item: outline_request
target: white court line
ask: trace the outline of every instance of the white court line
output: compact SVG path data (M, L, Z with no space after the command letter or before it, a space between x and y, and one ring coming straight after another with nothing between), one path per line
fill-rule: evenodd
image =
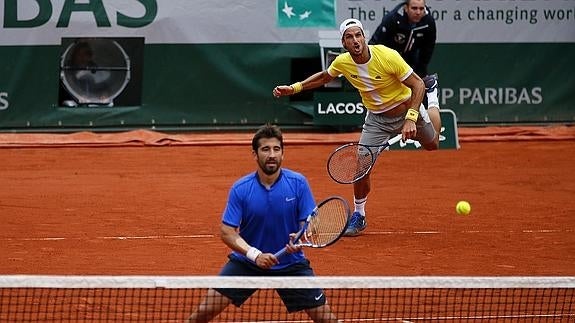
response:
M92 238L88 237L40 237L18 238L0 238L0 241L50 241L73 240L144 240L167 239L184 239L213 238L216 236L212 234L199 234L195 235L161 235L139 236L101 236Z
M212 234L198 234L194 235L160 235L138 236L109 236L87 237L48 237L0 238L0 241L51 241L74 240L158 240L181 239L192 239L213 238L216 236ZM561 233L573 233L575 230L569 229L562 230L548 229L540 229L536 230L523 230L517 231L511 230L507 231L499 230L475 230L453 231L435 231L431 230L427 231L368 231L361 234L365 235L428 235L451 234L514 234L518 233L523 234L538 234Z
M575 313L568 313L564 314L524 314L510 315L488 315L466 316L428 316L404 318L354 318L339 320L339 322L390 322L413 323L416 321L451 321L474 320L478 320L482 321L486 320L519 319L558 319L575 317ZM265 321L270 323L305 322L312 322L308 320L298 321L287 321L280 320L276 321ZM245 323L253 323L251 322L247 322L241 321Z
M530 319L530 320L537 319L561 319L565 318L569 319L575 317L575 313L567 313L565 314L533 314L501 315L487 315L465 316L427 316L404 318L352 318L340 320L338 322L390 322L413 323L416 321L454 321L458 322L464 320L477 320L481 321L490 320ZM278 323L299 322L297 323L312 322L308 320L292 321L276 320L278 321L265 321L271 323ZM249 322L241 321L245 323L255 323L256 321L252 322L248 321Z
M491 234L493 233L498 234L513 234L518 233L525 234L529 234L536 233L534 234L547 233L571 233L575 232L575 230L569 229L560 230L552 229L537 229L535 230L506 230L508 231L500 230L474 230L452 231L369 231L361 233L364 235L421 235L444 234Z

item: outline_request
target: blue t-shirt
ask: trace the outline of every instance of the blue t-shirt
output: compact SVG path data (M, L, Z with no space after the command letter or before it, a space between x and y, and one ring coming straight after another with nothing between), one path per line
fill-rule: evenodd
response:
M282 167L279 177L269 190L261 184L257 172L252 173L243 177L234 183L230 191L228 201L222 217L222 223L239 229L239 234L249 245L257 248L265 253L275 253L284 247L289 241L289 234L299 231L301 221L305 221L308 215L312 212L316 205L312 192L306 178L301 174ZM286 253L279 258L280 263L271 269L280 269L303 260L305 255L301 251L293 254ZM249 261L244 255L233 251L231 256L239 259Z

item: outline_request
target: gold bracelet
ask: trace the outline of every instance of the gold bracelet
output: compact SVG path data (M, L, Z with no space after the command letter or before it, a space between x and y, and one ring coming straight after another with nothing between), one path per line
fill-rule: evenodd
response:
M405 118L406 120L410 120L414 122L418 122L417 121L419 115L419 112L416 110L412 108L409 108L407 112Z
M303 86L301 82L297 82L291 85L289 86L291 86L293 90L293 94L295 94L301 92L303 90Z

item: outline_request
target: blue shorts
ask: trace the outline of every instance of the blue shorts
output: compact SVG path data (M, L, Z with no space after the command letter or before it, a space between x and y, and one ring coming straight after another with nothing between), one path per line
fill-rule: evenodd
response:
M315 276L308 259L282 269L274 270L268 270L262 269L251 263L237 259L232 256L219 273L220 276ZM326 304L326 298L322 290L318 288L310 289L275 289L279 295L287 309L290 313L321 306ZM242 305L257 289L225 289L217 288L216 291L230 299L234 305L238 307Z

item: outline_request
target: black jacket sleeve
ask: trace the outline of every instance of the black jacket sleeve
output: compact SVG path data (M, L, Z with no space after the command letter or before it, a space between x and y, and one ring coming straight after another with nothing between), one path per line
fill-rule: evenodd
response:
M396 28L394 22L399 11L404 5L403 3L398 5L384 16L381 22L378 26L369 40L368 44L372 45L376 45L378 44L387 46L393 48L393 35Z
M436 42L437 34L435 20L429 15L427 15L427 22L429 26L426 30L424 38L419 50L419 56L414 67L414 69L419 76L423 77L428 75L428 66L431 60L434 50Z
M378 26L375 31L372 35L368 43L368 44L373 45L381 44L385 44L384 38L385 40L386 35L390 35L387 31L387 26L389 19L386 17L384 17L381 22Z

